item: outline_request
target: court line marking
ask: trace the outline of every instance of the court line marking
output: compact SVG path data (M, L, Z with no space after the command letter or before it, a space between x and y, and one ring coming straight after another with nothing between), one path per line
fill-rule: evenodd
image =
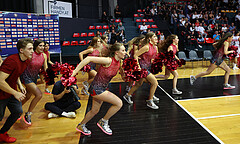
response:
M204 117L196 118L199 120L206 119L217 118L226 117L235 116L239 116L240 114L231 114L227 115L223 115L215 116Z
M179 100L176 101L188 101L195 100L208 99L215 99L219 98L232 97L236 97L240 96L240 95L231 95L229 96L220 96L214 97L200 98L187 99Z
M204 125L197 119L187 110L179 103L174 99L171 97L171 95L166 92L163 88L158 85L159 88L171 99L180 107L189 115L201 126L211 135L220 143L223 144L225 144L213 133Z

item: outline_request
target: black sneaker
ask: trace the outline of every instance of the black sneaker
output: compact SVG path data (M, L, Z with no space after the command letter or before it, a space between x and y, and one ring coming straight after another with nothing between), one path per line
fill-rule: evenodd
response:
M25 123L29 125L31 125L31 116L32 112L29 112L25 113L25 114L23 118Z

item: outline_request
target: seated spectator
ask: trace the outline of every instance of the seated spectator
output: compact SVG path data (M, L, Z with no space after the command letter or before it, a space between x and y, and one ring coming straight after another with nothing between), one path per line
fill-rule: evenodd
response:
M123 30L121 30L121 31L117 33L117 42L121 43L125 43L126 41L125 35Z
M195 25L195 26L199 26L200 24L199 20L196 20Z
M198 16L197 12L196 10L192 16L192 19L195 20L199 19L199 14Z
M180 20L183 18L185 18L185 16L183 12L182 10L178 16Z
M104 11L102 15L102 23L106 23L109 24L110 20L109 22L109 17L105 11Z
M111 26L110 24L110 30L111 32L113 28L115 30L116 27L113 22Z
M193 22L192 25L190 27L190 32L196 31L195 30L195 24Z
M102 35L99 30L98 32L97 30L95 37L101 37Z
M225 34L228 30L227 24L224 24L222 28L222 32L225 32Z
M125 28L122 24L122 22L120 22L117 27L117 32L121 32L123 30L125 34Z
M230 31L235 31L236 29L235 25L234 24L233 22L229 28Z
M157 9L154 5L150 11L153 18L156 17L157 13Z
M200 34L197 39L198 42L203 43L204 41L204 39Z
M218 13L217 17L216 15L216 20L220 20L221 16L221 13Z
M142 26L141 24L140 31L141 34L146 34L147 33L147 29L148 29L146 24L145 23L144 21Z
M165 39L165 37L163 33L161 31L159 38L159 43L162 43Z
M65 117L72 118L76 117L75 110L77 110L81 105L79 101L74 99L74 95L73 92L63 85L61 81L59 81L54 84L54 86L52 92L55 102L50 103L50 102L45 104L45 109L50 111L49 115L48 113L48 118L51 118L61 116ZM77 85L73 85L73 87L76 93L78 94L79 92Z
M219 31L215 31L215 34L213 35L213 39L216 41L220 40L221 37L219 33L217 32Z

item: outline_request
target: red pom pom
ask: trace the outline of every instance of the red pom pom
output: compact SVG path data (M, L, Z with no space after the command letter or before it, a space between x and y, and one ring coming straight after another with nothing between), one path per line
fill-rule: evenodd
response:
M91 66L89 65L85 65L80 71L86 72L90 72L91 70Z
M71 65L67 63L64 63L66 64L62 64L60 67L60 71L62 75L63 74L61 78L62 84L65 86L70 86L77 83L75 82L77 81L76 77L71 77L72 73L73 73L74 67Z

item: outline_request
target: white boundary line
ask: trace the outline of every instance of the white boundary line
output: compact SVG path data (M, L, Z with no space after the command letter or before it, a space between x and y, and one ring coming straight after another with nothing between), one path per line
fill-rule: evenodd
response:
M216 139L219 143L224 144L218 137L214 134L205 126L197 119L189 112L180 104L169 95L163 88L158 85L159 88L171 99L179 106L189 115L200 125L211 135Z
M227 95L223 96L212 97L202 98L195 98L191 99L177 100L178 101L188 101L195 100L208 99L214 99L228 97L236 97L240 96L240 95L235 95L225 96Z
M202 119L206 119L217 118L225 117L234 116L239 116L240 114L230 114L228 115L221 115L217 116L203 117L197 118L198 120Z

